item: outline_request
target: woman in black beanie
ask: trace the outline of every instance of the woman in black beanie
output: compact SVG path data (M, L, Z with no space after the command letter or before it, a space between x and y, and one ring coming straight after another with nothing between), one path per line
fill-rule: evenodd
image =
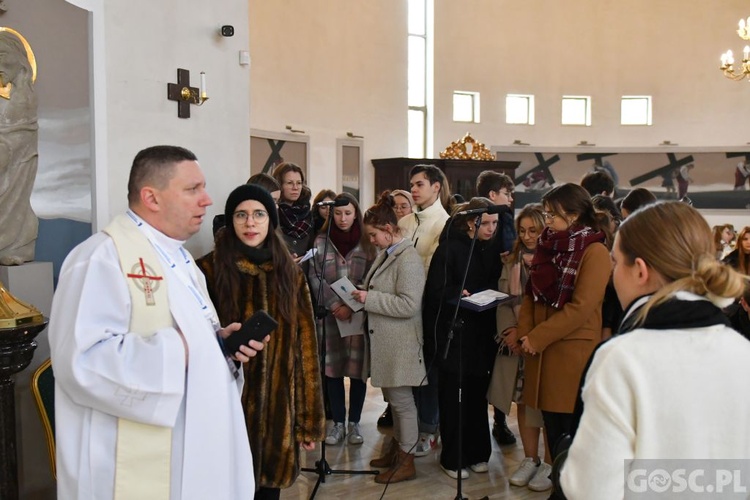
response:
M279 498L281 488L290 487L300 472L298 445L309 451L326 435L317 344L311 300L305 276L295 263L281 238L275 230L279 223L276 206L269 192L256 185L241 185L228 196L225 208L226 226L217 233L215 250L196 261L206 276L209 293L222 322L245 322L255 311L265 310L280 324L270 335L270 342L259 355L243 365L246 382L243 389L242 401L253 457L258 499Z

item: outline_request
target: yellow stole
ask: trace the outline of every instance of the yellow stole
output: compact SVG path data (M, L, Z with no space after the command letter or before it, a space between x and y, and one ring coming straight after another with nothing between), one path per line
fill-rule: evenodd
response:
M153 335L158 330L174 326L168 300L167 285L159 258L147 238L127 216L119 215L103 230L113 239L128 286L131 298L130 332L146 337ZM172 428L155 426L120 418L118 422L114 498L118 500L170 500Z

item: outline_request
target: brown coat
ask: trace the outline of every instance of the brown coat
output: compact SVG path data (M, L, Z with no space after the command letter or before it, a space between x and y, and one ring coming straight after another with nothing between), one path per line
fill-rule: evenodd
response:
M236 264L241 275L241 293L247 300L242 320L248 319L257 309L264 309L281 324L270 336L270 342L259 354L244 365L245 384L242 395L242 401L255 470L256 487L286 488L294 482L299 473L299 443L323 441L325 435L325 417L323 407L317 341L310 295L305 277L300 269L297 275L299 292L297 297L283 297L279 300L291 300L297 307L296 322L292 324L284 321L277 309L277 298L268 291L274 277L271 262L257 265L243 259ZM216 303L221 298L215 297L213 263L213 252L196 261L206 276L211 299ZM220 318L223 325L229 321L225 318Z
M534 302L530 294L525 296L520 311L518 325L519 338L527 335L532 347L538 354L525 356L523 401L531 407L550 412L573 413L580 380L587 361L601 339L602 323L602 305L605 288L610 276L611 266L608 250L602 243L593 243L584 252L576 279L574 291L571 300L559 310L540 302Z

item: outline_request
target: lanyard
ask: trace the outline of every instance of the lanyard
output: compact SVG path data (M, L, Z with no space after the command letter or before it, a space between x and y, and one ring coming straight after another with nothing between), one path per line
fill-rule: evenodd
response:
M190 291L191 295L197 303L202 313L212 326L214 331L220 330L220 325L212 309L201 291L195 285L192 279L185 275L185 273L157 241L150 228L131 210L127 210L126 213L152 245L163 262L171 269L186 288ZM181 255L185 260L185 264L189 265L192 262L190 256L181 245L179 249Z

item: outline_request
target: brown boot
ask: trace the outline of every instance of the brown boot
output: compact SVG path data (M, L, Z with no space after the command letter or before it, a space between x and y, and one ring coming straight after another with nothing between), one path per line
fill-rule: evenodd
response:
M416 478L416 472L414 464L414 454L410 454L403 451L399 446L397 456L390 468L375 477L375 482L379 484L392 484Z
M386 448L384 455L376 459L370 460L370 466L380 468L385 468L391 466L395 458L398 454L399 447L398 443L395 438L392 438L389 445Z

